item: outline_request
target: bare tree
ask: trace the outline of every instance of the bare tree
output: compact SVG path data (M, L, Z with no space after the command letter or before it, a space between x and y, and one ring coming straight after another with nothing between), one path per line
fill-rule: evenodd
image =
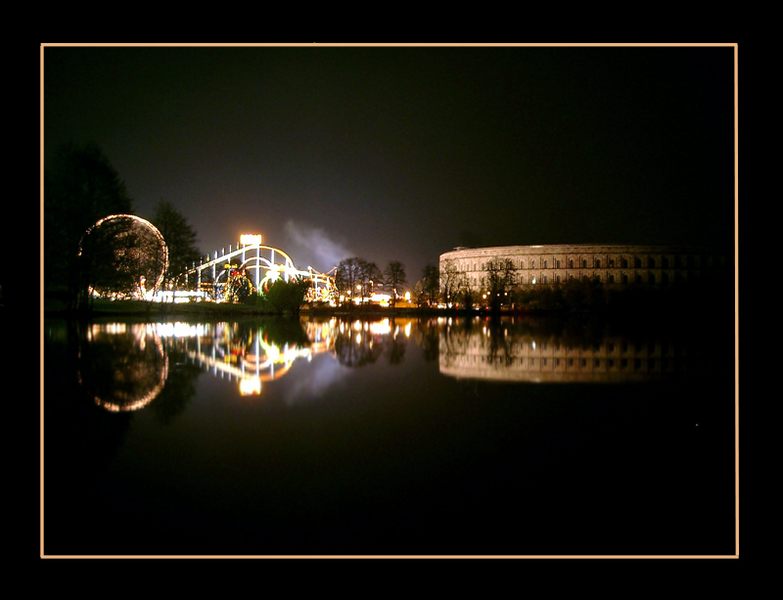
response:
M374 262L367 261L363 259L359 259L359 283L362 303L364 303L366 298L373 294L375 286L383 283L383 276L380 270Z
M361 259L357 257L352 257L341 260L337 266L335 274L335 284L346 302L351 303L352 299L356 293L355 287L360 280Z
M384 274L385 280L385 284L391 288L391 305L394 306L398 295L400 295L398 289L406 283L406 275L403 263L396 261L391 261L387 266Z
M464 290L468 285L467 277L463 271L458 270L453 260L447 258L441 266L440 275L440 290L443 301L450 307L458 301Z
M507 259L499 259L488 262L487 266L487 274L484 280L484 284L487 289L489 296L489 302L490 306L493 311L498 311L502 305L508 300L508 294L515 284L515 274L512 260Z

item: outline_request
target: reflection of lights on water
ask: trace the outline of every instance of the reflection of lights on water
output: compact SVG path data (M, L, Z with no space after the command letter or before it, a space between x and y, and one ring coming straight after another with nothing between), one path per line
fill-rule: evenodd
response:
M104 334L123 334L127 333L127 325L124 323L108 323L104 324L92 324L90 328L90 333L93 335Z
M388 317L379 322L375 322L369 325L369 330L371 334L378 335L387 335L391 332L391 328Z
M533 350L536 350L536 343L534 339L531 343L531 346Z
M362 325L361 321L357 320L353 323L353 329L358 332L358 331L362 331Z
M147 393L131 402L120 403L114 400L103 398L95 394L93 397L95 404L110 412L129 412L138 410L144 407L154 400L164 388L168 376L169 360L162 343L160 336L150 331L143 325L132 325L130 332L135 335L137 348L142 352L146 349L147 339L151 338L157 354L162 358L163 364L157 382ZM87 340L92 343L95 336L102 334L121 335L129 333L126 323L109 323L107 324L93 324L88 333ZM84 384L81 371L78 371L78 379L80 384Z
M361 333L357 333L355 339L357 344L360 344L362 339L362 337Z
M156 323L147 325L147 331L153 330L158 335L164 338L173 337L199 337L204 335L207 331L205 324L191 324L179 322L173 323Z
M158 396L163 389L167 380L169 363L168 357L165 353L163 354L164 362L158 382L155 387L142 397L132 403L124 404L120 404L102 399L96 395L94 398L95 403L110 412L129 412L139 410L147 405Z
M411 334L411 330L412 324L410 321L404 326L404 334L406 338L409 338Z
M240 395L244 396L255 395L260 395L262 386L261 377L244 377L240 379L239 386Z

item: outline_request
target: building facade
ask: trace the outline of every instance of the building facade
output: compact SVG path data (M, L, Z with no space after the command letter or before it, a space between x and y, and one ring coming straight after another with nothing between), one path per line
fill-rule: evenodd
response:
M440 255L439 265L442 290L448 273L456 273L464 277L471 290L479 293L486 289L488 271L493 263L510 261L515 286L522 287L541 285L564 284L571 280L596 280L608 287L622 287L634 284L659 287L697 280L706 273L724 265L725 260L705 251L692 248L668 246L595 244L565 244L555 245L503 246L474 248L459 247Z

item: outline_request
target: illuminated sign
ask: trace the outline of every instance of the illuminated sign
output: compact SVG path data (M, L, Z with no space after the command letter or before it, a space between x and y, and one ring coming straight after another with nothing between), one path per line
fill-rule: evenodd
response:
M262 234L242 234L240 237L240 245L262 245Z

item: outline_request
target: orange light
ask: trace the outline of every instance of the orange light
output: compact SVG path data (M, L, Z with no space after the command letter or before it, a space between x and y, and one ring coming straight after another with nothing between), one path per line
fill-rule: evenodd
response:
M262 234L242 234L240 237L240 245L262 245Z

